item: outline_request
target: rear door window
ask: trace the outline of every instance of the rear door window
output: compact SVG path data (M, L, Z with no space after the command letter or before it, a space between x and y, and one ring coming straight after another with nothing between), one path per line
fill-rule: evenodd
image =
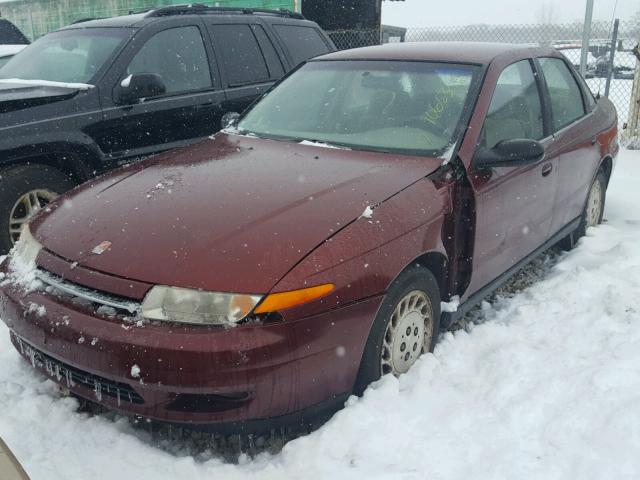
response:
M258 25L253 25L252 28L260 46L265 59L267 63L271 79L278 79L284 75L284 69L281 61L271 41L262 27Z
M246 24L219 24L211 26L213 33L221 47L221 56L227 75L229 86L238 86L269 81L271 76L261 49L251 27Z
M291 54L294 65L297 65L311 58L329 51L330 50L318 31L314 28L294 25L277 24L273 26L277 34L286 46Z
M551 103L552 123L554 132L570 124L584 115L585 111L581 89L565 62L559 58L546 57L538 59L548 88Z

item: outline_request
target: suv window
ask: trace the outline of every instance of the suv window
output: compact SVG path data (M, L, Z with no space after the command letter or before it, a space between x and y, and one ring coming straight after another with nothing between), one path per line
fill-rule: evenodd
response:
M225 66L230 87L266 81L271 78L260 47L249 25L245 24L236 24L234 25L213 25L214 35L218 37L219 44L223 46L221 56Z
M519 138L539 140L544 137L543 115L538 87L529 60L522 60L507 67L501 74L498 80L484 125L484 137L483 145L490 148L494 147L499 141Z
M188 26L168 29L156 34L144 44L131 62L127 70L127 74L142 73L154 73L160 75L166 87L166 93L172 93L192 91L204 89L212 86L212 80L207 56L201 33L197 26Z
M548 88L551 101L551 110L553 118L552 122L554 131L556 131L568 125L585 114L583 100L581 91L574 77L564 61L557 58L546 57L538 59Z
M290 51L295 66L311 58L329 51L327 45L315 28L310 27L280 24L273 26L277 34Z
M271 41L262 27L258 25L253 25L253 31L260 45L263 54L267 62L270 75L270 78L274 79L278 79L283 76L285 72L280 59Z

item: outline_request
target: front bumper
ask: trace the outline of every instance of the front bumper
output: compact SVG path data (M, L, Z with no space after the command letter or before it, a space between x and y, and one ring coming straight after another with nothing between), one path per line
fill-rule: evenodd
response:
M0 316L10 328L13 342L17 349L32 365L75 394L111 409L160 421L197 426L215 431L244 430L252 424L260 428L272 428L279 418L306 422L305 414L318 414L322 407L333 408L340 405L352 390L368 334L380 302L379 296L319 315L299 320L268 324L248 324L229 329L168 324L128 324L117 318L102 317L86 308L41 291L25 294L17 287L6 285L0 289Z

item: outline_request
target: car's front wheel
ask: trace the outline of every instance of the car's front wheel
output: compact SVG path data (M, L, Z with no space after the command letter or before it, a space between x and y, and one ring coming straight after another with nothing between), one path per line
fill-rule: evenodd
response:
M400 375L408 371L422 354L433 350L439 330L440 316L440 296L438 284L433 274L427 268L415 266L408 269L399 276L388 291L376 316L366 344L354 391L358 395L362 393L370 383L387 374Z
M70 178L60 171L47 165L35 164L28 164L6 168L0 171L0 254L6 254L18 239L23 224L28 221L42 208L62 193L72 188L75 184Z
M572 249L577 243L580 238L585 235L587 228L596 226L601 223L603 218L606 194L607 178L604 171L600 168L590 188L580 222L576 230L563 239L560 243L561 248L568 250Z

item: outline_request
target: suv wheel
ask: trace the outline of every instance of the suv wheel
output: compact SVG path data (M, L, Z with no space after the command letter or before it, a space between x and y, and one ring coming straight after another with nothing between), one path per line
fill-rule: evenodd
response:
M6 254L19 237L22 225L31 219L39 210L58 196L73 187L75 183L59 170L45 165L34 164L11 167L0 171L0 254Z
M432 273L426 268L416 266L409 269L399 276L385 296L373 324L365 349L353 393L361 395L369 384L386 374L400 375L408 371L421 355L433 350L439 332L440 314L440 296L438 284Z

